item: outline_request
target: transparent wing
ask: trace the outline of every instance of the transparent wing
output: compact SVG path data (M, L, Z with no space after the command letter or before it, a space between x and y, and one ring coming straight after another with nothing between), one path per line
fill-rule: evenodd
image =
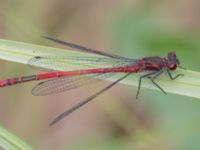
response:
M68 56L37 56L29 60L28 65L32 67L36 68L43 71L66 71L70 70L87 69L98 68L96 67L105 68L115 67L126 66L132 64L137 63L137 60L129 59L110 58L104 57L86 57Z
M90 48L77 44L65 41L55 38L47 36L42 36L42 37L52 41L56 43L58 43L68 47L74 48L81 51L89 53L91 53L104 56L107 57L114 58L127 59L131 59L129 58L128 58L117 55L105 52L106 51L95 50L97 49Z
M66 117L72 113L85 105L95 99L95 98L108 90L121 81L126 78L133 73L127 73L127 74L119 78L112 83L102 89L96 93L88 97L79 103L75 105L69 109L68 109L56 117L49 125L51 126L53 125L65 117Z
M38 96L42 96L47 95L54 94L66 91L80 87L84 85L92 83L95 81L101 81L98 79L103 79L108 78L114 75L114 73L98 73L94 74L84 75L74 76L66 77L62 77L51 79L38 83L32 90L32 94Z

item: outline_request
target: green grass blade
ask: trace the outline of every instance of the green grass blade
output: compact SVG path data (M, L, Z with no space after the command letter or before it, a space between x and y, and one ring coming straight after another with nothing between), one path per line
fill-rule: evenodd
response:
M34 56L47 55L57 55L64 56L62 55L73 56L89 56L91 57L96 55L94 55L80 52L65 50L67 49L63 49L48 47L30 44L19 42L12 41L0 39L0 59L26 64L27 64L28 60L34 57ZM172 73L175 74L182 73L186 76L180 78L173 81L171 81L168 77L164 76L163 76L156 80L159 84L166 92L171 93L177 94L185 96L188 96L196 98L200 98L200 72L198 72L187 70L183 70L179 69ZM138 75L134 75L121 82L127 85L136 86L138 85ZM146 78L142 84L142 87L159 90L148 80ZM111 80L115 80L116 77L111 78Z
M0 147L4 148L6 150L34 150L31 146L27 144L18 138L2 127L0 125Z

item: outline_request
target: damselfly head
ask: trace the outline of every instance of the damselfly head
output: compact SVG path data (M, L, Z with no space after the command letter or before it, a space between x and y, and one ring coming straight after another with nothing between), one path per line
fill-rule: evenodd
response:
M176 66L179 66L180 62L175 53L176 52L169 52L167 58L167 65L170 70L174 70L178 67Z

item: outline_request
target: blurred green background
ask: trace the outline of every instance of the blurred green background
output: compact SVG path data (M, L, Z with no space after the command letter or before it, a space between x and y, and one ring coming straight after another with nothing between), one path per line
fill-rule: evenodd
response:
M198 150L200 147L200 101L192 98L169 94L164 96L162 92L142 88L141 92L139 96L139 101L135 99L137 87L130 87L120 84L106 93L100 96L93 102L84 107L53 127L49 127L48 123L61 112L84 98L100 89L109 82L104 82L64 93L51 96L41 97L35 97L30 94L31 88L37 83L29 83L6 88L0 90L0 119L1 125L8 129L19 137L39 150L62 150L66 149L75 150L131 150L135 149L140 150L153 150L157 149L164 150ZM194 0L109 0L34 0L0 0L0 38L36 44L59 47L60 46L41 38L40 35L47 35L88 46L88 47L106 50L120 55L138 58L145 56L156 55L165 56L169 50L173 50L177 53L182 65L190 70L200 71L200 63L199 59L200 53L200 0ZM5 78L28 74L36 72L25 65L10 63L12 62L1 61L1 70L0 77Z

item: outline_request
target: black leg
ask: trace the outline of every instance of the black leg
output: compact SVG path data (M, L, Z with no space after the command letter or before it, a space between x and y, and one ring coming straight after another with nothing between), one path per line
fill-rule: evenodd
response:
M170 71L169 70L168 68L167 71L167 72L171 80L175 80L177 78L181 76L184 76L184 74L178 74L174 77L172 76Z
M157 87L165 94L167 94L154 80L163 73L163 70L160 71L152 77L151 78L152 83Z
M151 79L152 83L157 87L165 94L167 94L155 81L155 79L163 73L163 70L159 70L161 71L158 71L147 74L144 75L139 78L139 83L137 92L136 97L137 100L141 86L141 83L143 78L147 78ZM178 74L174 77L172 76L170 71L169 70L168 68L167 71L167 72L171 80L175 80L177 78L181 76L184 76L184 74Z
M155 71L157 72L154 72L147 74L144 75L139 78L138 91L137 89L136 100L138 97L141 86L141 83L143 78L153 78L151 76L156 74L160 71Z

